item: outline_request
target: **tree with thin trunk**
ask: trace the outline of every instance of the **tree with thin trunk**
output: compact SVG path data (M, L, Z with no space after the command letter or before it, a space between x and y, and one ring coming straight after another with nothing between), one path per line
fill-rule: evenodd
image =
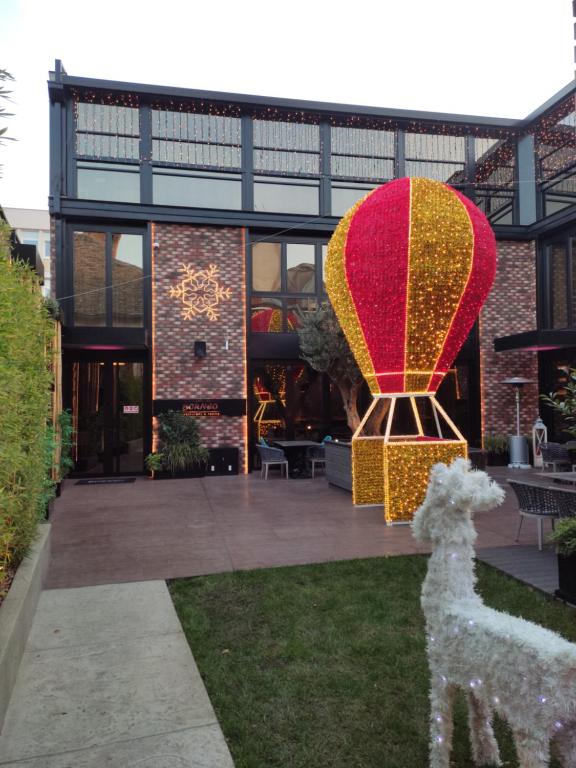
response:
M331 305L325 303L315 311L308 313L301 313L298 330L301 356L314 370L327 374L334 384L338 387L346 414L348 426L353 433L360 423L357 402L363 379L360 371Z

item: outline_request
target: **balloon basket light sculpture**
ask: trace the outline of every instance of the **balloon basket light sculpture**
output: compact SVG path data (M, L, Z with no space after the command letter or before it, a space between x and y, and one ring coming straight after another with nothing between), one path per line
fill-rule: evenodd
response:
M484 214L465 196L443 183L424 178L402 178L376 188L344 215L330 240L325 270L327 291L340 324L374 399L352 440L353 503L358 504L384 504L386 522L408 522L424 498L429 470L436 462L450 463L454 458L467 456L467 443L434 396L472 327L493 283L496 267L496 239ZM367 435L363 432L379 402L388 403L383 434ZM412 414L413 428L395 430L395 414L402 402Z
M467 442L433 394L403 393L397 394L375 395L352 440L352 456L353 504L358 505L368 505L383 504L385 521L389 525L410 522L425 493L430 471L433 465L439 462L448 463L458 457L467 458ZM375 436L362 434L367 423L378 407L387 407L384 424L384 434ZM395 418L402 405L408 403L413 429L410 433L394 434ZM424 429L427 422L432 422L432 428ZM427 410L428 419L423 418Z

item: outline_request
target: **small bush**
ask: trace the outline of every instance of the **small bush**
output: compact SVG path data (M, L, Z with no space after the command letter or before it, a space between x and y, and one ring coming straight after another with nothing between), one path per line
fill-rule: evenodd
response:
M206 463L209 455L207 450L201 445L198 422L193 418L176 411L169 411L158 416L160 448L163 468L173 475L192 470L195 465Z
M44 516L47 500L54 491L48 474L53 462L54 436L47 426L50 407L51 376L47 354L47 346L53 332L53 324L44 306L36 277L27 265L11 262L9 256L9 229L0 226L0 583L8 565L18 563L26 552L34 537L38 522Z
M555 544L559 553L564 556L576 555L576 518L568 518L560 520L556 523L555 530L549 535L548 540L550 543Z

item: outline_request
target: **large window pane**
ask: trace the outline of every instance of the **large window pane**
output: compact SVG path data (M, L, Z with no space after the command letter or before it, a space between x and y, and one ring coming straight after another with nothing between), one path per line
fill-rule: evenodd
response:
M312 244L302 244L288 243L286 247L287 249L287 291L290 293L297 293L301 292L312 293L315 291L315 246Z
M407 133L405 137L405 152L406 158L425 160L432 160L448 162L459 162L463 163L465 159L465 136L452 136L448 135Z
M314 312L317 308L317 302L315 298L294 298L288 299L287 306L287 331L296 331L301 323L301 318L308 313Z
M88 199L123 202L140 202L140 187L139 166L110 165L82 163L78 165L78 198L83 199Z
M180 112L158 109L152 109L152 134L153 138L152 161L200 167L213 167L241 169L241 119L236 117Z
M316 182L304 184L302 179L298 185L285 183L279 179L271 178L269 182L263 184L259 179L254 182L254 211L280 212L317 215L319 211L319 186Z
M143 327L143 239L141 235L123 234L112 234L112 281L113 285L112 314L112 322L113 326L134 327Z
M320 131L318 125L266 120L253 120L253 130L254 152L253 159L255 171L263 171L296 174L320 174Z
M208 208L233 209L237 210L241 208L241 181L239 176L233 175L216 174L190 175L185 172L169 172L158 169L153 176L153 204Z
M370 185L361 186L337 186L333 185L331 192L331 211L333 216L343 216L350 208L370 191L374 187Z
M566 248L564 244L555 244L549 247L549 269L551 293L551 300L552 328L566 328L568 324L567 281L567 267Z
M73 291L75 295L74 302L74 324L84 326L102 326L106 325L106 248L106 233L76 231L73 235Z
M424 177L455 185L463 184L465 180L464 164L460 164L440 162L410 161L406 160L406 175L413 177Z
M394 177L394 132L365 129L338 127L331 127L331 174L335 177L343 177L384 181Z
M118 160L139 159L139 109L135 107L129 107L91 103L77 102L75 106L76 112L76 153L78 157L89 157L101 159L114 159Z
M273 243L261 242L253 245L252 250L252 289L255 291L264 291L277 292L281 290L281 247L280 243Z
M283 314L283 305L281 299L262 297L252 297L251 302L251 331L258 333L279 333L284 331Z

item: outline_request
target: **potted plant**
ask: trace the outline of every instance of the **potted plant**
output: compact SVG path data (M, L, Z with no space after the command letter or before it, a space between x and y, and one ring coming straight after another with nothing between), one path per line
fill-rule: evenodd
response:
M503 466L507 465L509 460L508 453L508 440L506 435L491 433L484 436L483 443L484 450L487 452L487 461L489 466Z
M558 562L559 588L556 592L556 596L576 606L576 516L559 520L547 540L556 546Z
M158 416L158 434L159 438L162 469L171 476L203 476L205 472L205 467L209 457L209 451L201 445L199 427L197 420L180 412L171 410Z
M147 469L150 473L150 477L153 479L156 472L160 472L162 470L163 454L161 453L154 452L145 457L145 465Z

